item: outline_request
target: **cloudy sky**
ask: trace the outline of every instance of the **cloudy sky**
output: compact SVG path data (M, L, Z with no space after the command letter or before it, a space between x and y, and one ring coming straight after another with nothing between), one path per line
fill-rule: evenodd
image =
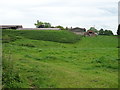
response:
M92 26L94 26L98 29L102 28L111 30L116 34L117 27L118 23L118 1L120 0L1 0L0 3L0 24L4 25L5 24L14 24L23 25L23 27L31 27L35 28L34 23L38 20L45 22L50 22L53 26L60 25L64 26L65 27L79 27L88 29Z

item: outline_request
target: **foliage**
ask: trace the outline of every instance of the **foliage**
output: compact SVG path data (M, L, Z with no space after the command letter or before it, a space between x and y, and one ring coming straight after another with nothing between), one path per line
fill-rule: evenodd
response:
M120 35L120 23L118 26L117 35Z
M51 26L51 24L46 22L44 22L44 27L46 28L50 28Z
M94 27L90 27L89 31L90 30L91 30L95 32L96 33L98 33L98 30Z
M66 26L65 30L69 30L68 26L67 28Z
M104 35L104 30L102 29L99 30L99 35Z
M105 30L104 33L104 35L113 35L113 32L110 30Z
M65 30L64 27L59 25L60 26L56 26L56 28L60 28L61 30Z
M50 28L51 26L51 24L47 22L42 22L38 20L37 19L37 23L33 24L38 28Z
M113 35L113 32L110 30L106 30L100 29L99 31L99 35Z

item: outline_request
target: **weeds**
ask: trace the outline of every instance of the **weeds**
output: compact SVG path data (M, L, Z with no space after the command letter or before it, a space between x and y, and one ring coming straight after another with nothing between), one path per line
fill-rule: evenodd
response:
M110 69L118 69L118 66L115 65L119 62L116 60L114 60L110 58L104 57L102 55L102 57L95 59L90 63L94 63L95 65L95 67L104 67Z
M3 33L5 32L6 33L11 33L13 35L18 36L16 37L21 36L31 39L40 40L51 41L65 43L74 43L80 40L81 38L81 36L79 35L77 35L71 32L62 30L63 31L58 31L52 30L54 31L50 30L38 30L40 31L36 30L38 31L34 30L28 30L30 31L26 30L19 30L15 31L11 30L4 30Z
M71 33L62 31L22 31L4 30L3 35L3 36L8 35L8 37L13 36L18 37L16 38L22 37L23 39L21 40L17 39L17 40L11 43L3 43L3 76L3 87L6 88L60 88L117 88L118 86L118 76L117 63L120 59L116 59L118 55L117 50L117 39L112 37L113 36L101 36L90 38L92 37L85 37L79 42L77 42L80 38L77 36ZM57 42L49 42L46 40L55 41ZM11 53L7 52L11 49ZM59 42L66 42L64 43L57 43ZM32 48L30 47L35 47L36 48ZM76 40L77 43L75 43Z
M5 54L3 55L2 60L3 61L2 64L3 69L2 76L2 80L3 88L15 88L20 87L20 83L22 82L20 76L20 75L17 69L15 69L14 65L15 63L12 58L12 54L10 52L9 55Z

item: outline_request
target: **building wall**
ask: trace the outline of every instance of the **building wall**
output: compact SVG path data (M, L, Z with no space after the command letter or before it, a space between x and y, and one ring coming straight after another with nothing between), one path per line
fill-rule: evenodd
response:
M84 34L86 31L86 29L78 28L74 28L70 30L72 32L79 35L84 35Z
M79 35L84 35L85 32L72 32Z

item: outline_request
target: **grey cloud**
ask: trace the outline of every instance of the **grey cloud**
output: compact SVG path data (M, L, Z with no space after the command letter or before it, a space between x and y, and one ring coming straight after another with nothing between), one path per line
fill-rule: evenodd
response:
M109 2L104 0L65 0L27 0L23 0L15 1L17 0L12 0L8 2L7 6L2 5L8 0L6 0L1 2L2 4L0 7L2 9L0 12L1 13L0 18L1 16L0 20L3 22L0 24L21 24L25 27L35 27L34 24L36 21L37 20L45 21L49 22L53 25L57 25L70 26L76 27L77 26L88 28L91 26L95 25L97 29L98 28L105 28L112 29L114 32L115 33L117 22L117 5L116 1L118 0L109 0Z

